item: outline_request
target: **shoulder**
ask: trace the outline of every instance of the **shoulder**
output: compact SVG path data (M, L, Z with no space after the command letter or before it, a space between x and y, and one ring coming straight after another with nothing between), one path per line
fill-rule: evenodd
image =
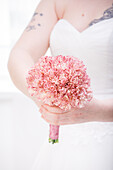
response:
M59 19L63 18L64 13L67 5L69 4L69 0L40 0L41 5L42 4L46 2L46 4L52 4L52 6L53 6L58 19ZM70 0L70 1L71 1L72 0Z

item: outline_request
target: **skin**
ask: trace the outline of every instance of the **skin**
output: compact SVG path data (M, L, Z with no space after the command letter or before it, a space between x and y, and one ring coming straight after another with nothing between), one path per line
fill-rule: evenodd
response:
M28 71L38 60L40 56L44 56L49 47L50 34L58 20L63 18L69 21L79 32L83 31L93 24L100 22L104 19L106 19L106 14L109 20L109 18L113 17L112 6L113 0L94 0L96 1L87 0L41 0L41 3L37 7L29 23L25 29L23 33L11 51L10 56L8 62L8 69L12 80L16 87L26 95L32 99L40 109L40 112L46 122L57 125L63 125L80 123L94 121L100 121L109 122L113 121L113 99L103 100L98 100L94 98L83 108L79 109L73 108L68 112L64 112L59 108L55 106L50 106L38 101L35 97L30 96L27 89L26 78Z
M64 12L62 17L67 20L80 32L84 31L86 29L90 26L105 19L105 16L107 13L108 17L106 18L111 18L113 16L113 8L112 6L113 0L98 0L94 1L86 0L75 0L67 1L69 0L65 1L67 2L65 6ZM109 13L111 9L112 12L110 13Z
M63 11L62 13L59 5L61 5L59 0L56 3L56 10L58 14L59 19L62 18L66 19L67 20L80 32L84 31L86 29L90 26L99 22L103 20L108 19L113 17L113 0L106 1L104 0L103 2L103 6L101 3L102 0L93 1L89 3L89 0L84 0L86 1L80 0L79 2L79 4L77 0L72 0L68 2L68 0L64 3L64 1L62 0L62 9L63 7L62 11ZM42 27L41 22L37 22L37 24L34 22L36 21L38 16L44 16L44 14L39 12L34 12L34 13L31 20L30 24L26 27L26 31L29 32L29 31L38 30L38 27ZM90 4L86 6L85 7L83 6L87 4ZM98 9L97 7L97 3L99 3L98 5ZM75 6L77 6L77 10L75 7ZM95 8L96 6L97 10ZM76 13L75 10L75 8L76 9ZM79 20L79 22L76 21ZM70 15L71 14L73 15Z
M43 119L50 124L59 125L63 125L76 124L80 123L96 121L103 122L112 122L113 120L113 101L112 99L106 100L98 100L95 98L93 98L89 103L82 108L73 108L69 111L68 112L64 112L63 110L56 106L50 106L46 104L42 105L41 104L40 110L39 110L41 114Z
M42 16L43 16L43 13L41 13L35 12L32 17L31 22L31 24L26 27L26 30L27 32L38 29L38 27L41 27L41 24L37 22L37 24L34 24L34 21L36 21L36 17L37 15Z

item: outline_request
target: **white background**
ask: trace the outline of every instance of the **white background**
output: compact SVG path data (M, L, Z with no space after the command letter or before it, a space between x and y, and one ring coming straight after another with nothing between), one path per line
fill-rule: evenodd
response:
M25 28L31 19L32 16L36 8L40 1L38 0L4 0L0 0L0 41L0 92L4 92L8 91L13 92L17 92L18 90L13 84L11 80L10 79L9 74L7 68L7 63L10 51L23 32ZM46 55L50 55L50 50L49 48L46 54Z
M15 87L10 78L7 68L7 63L10 52L13 46L21 35L31 18L33 14L35 9L39 2L39 0L0 0L0 170L30 170L36 158L40 148L44 141L47 140L49 133L49 126L44 120L40 118L40 114L38 109L34 102L22 93ZM47 55L50 55L50 52L48 48Z

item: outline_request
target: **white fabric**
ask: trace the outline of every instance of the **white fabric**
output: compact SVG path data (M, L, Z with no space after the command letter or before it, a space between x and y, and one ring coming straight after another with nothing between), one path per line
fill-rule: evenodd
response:
M34 163L32 170L113 170L113 122L88 122L90 123L85 123L69 125L60 126L59 143L55 144L48 143L48 139L45 141L43 146L40 150L40 152ZM80 33L74 26L65 19L60 19L54 27L51 33L50 39L50 43L51 55L55 56L58 55L72 55L77 57L82 60L87 67L87 72L91 79L91 85L93 92L94 97L100 99L113 98L113 17L99 22L89 27Z

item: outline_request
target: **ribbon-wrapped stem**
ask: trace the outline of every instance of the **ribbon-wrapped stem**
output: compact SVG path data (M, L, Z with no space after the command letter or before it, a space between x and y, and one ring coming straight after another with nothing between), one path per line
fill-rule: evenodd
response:
M58 137L59 139L59 125L53 125L51 124L49 125L50 127L49 133L50 131L49 138L49 143L53 143L51 144L58 143L59 142Z

